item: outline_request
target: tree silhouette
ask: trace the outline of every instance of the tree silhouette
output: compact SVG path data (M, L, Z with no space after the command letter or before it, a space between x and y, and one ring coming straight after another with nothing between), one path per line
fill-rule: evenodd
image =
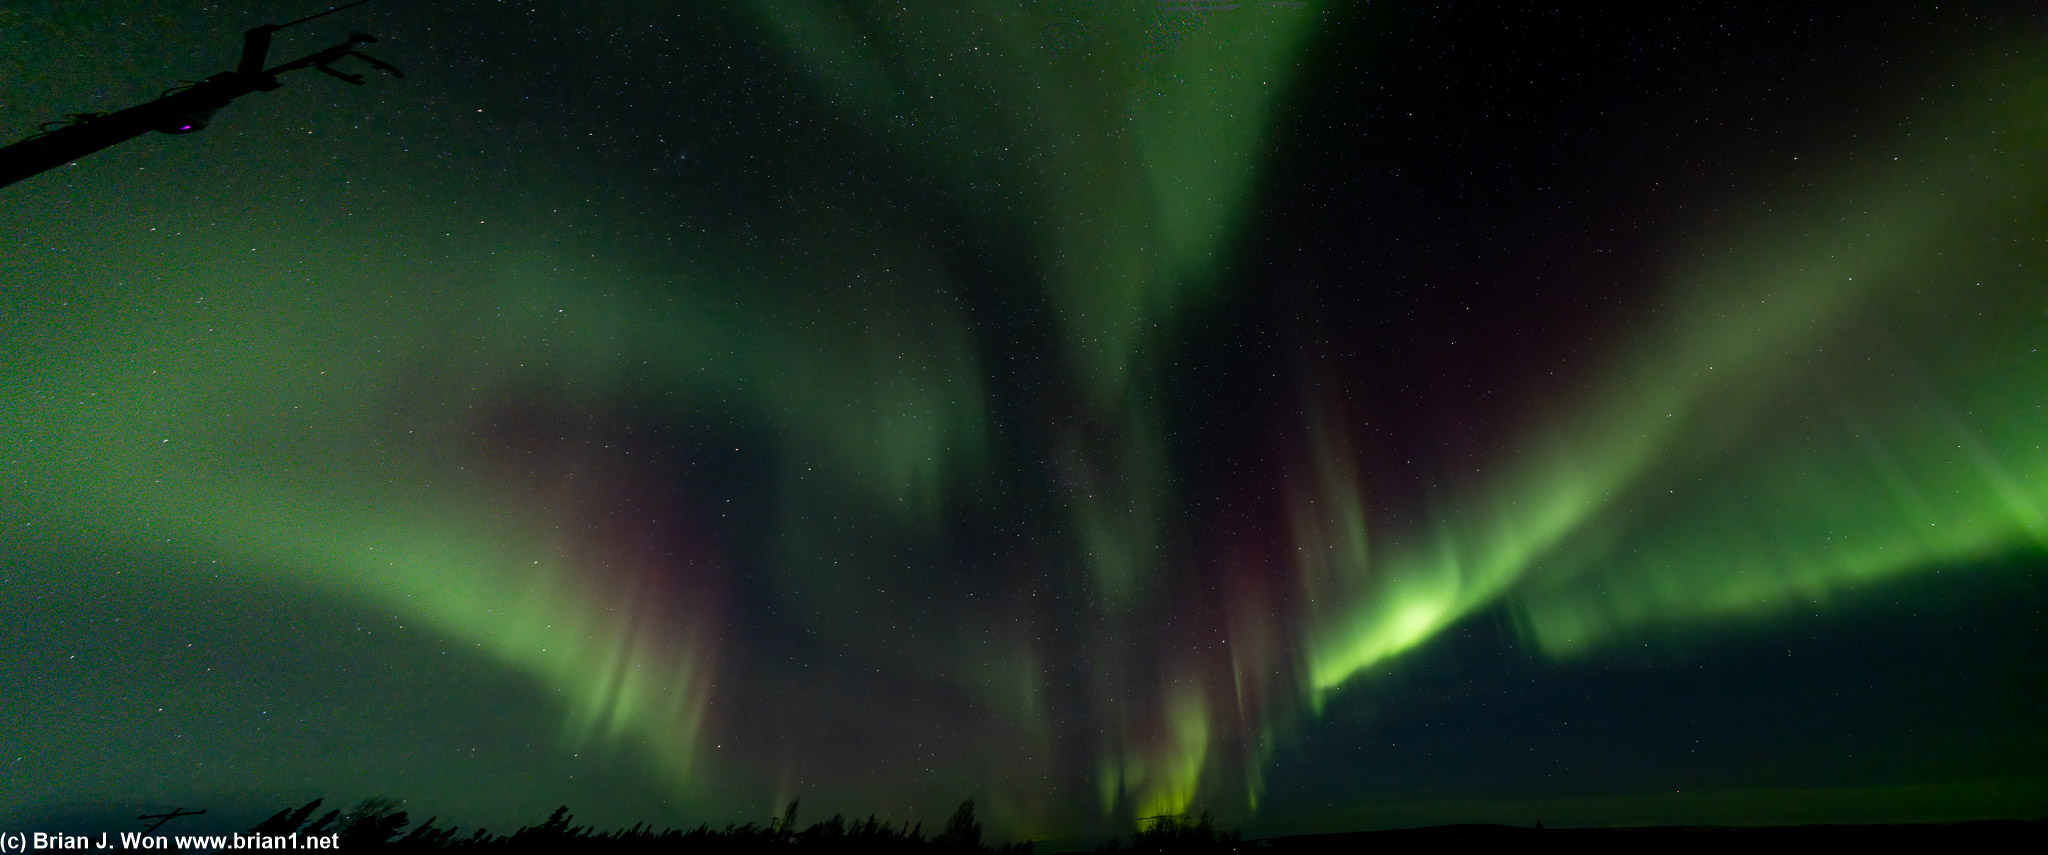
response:
M407 812L398 809L397 801L381 796L373 796L358 804L345 819L339 830L339 845L346 850L381 847L389 843L408 822Z
M315 809L324 801L318 798L296 810L289 808L282 810L251 829L249 833L253 835L285 835L298 831Z
M934 842L944 848L959 851L977 851L981 849L982 828L974 815L975 806L973 800L969 799L961 803L949 819L944 829Z
M1138 830L1134 834L1128 851L1136 853L1193 852L1219 852L1242 847L1241 833L1234 831L1225 833L1216 828L1209 812L1205 810L1194 820L1184 814L1155 816L1143 819ZM1121 839L1113 838L1095 848L1098 853L1126 852Z

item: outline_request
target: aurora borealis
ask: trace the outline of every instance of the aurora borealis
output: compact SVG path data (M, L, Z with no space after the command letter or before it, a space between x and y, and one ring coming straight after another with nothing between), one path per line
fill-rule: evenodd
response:
M0 813L131 802L275 807L388 793L461 823L514 826L565 802L601 824L757 821L798 796L807 810L935 821L971 796L994 833L1067 841L1117 833L1138 818L1205 808L1255 835L1441 822L1632 824L1911 820L2048 814L2048 643L2048 21L2015 3L1782 14L1688 9L1601 15L1434 4L910 3L392 3L291 39L286 52L361 28L408 77L351 87L312 75L228 107L203 134L147 137L0 191L0 719ZM19 133L69 112L123 106L229 65L241 29L310 12L292 4L99 2L0 9L0 118Z

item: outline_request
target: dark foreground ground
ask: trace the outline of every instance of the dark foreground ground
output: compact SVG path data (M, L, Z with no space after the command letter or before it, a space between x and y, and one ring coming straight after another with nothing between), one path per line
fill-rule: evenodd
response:
M440 825L435 819L414 822L390 800L372 799L349 809L322 809L321 801L282 810L242 832L278 838L323 838L334 851L478 855L575 852L695 855L881 855L1020 855L1085 852L1095 855L1143 855L1171 853L1285 855L1364 855L1368 853L1549 852L1593 853L1614 852L1881 852L1907 846L1918 852L2048 852L2048 819L1979 821L1947 824L1819 825L1764 827L1687 826L1549 829L1500 825L1458 825L1244 840L1202 818L1162 817L1133 836L1108 841L1089 849L1057 844L1009 843L984 837L971 802L963 803L940 828L833 817L806 825L797 822L797 804L766 824L655 830L644 825L607 831L576 824L566 807L541 822L503 834ZM34 822L27 826L87 835L138 830L130 813L83 823ZM202 838L189 837L149 851L220 852ZM0 851L22 851L5 840L21 828L0 827ZM219 815L193 814L180 820L195 825ZM207 833L196 828L161 830L164 835Z
M1274 838L1242 844L1260 847L1272 855L1316 855L1348 853L1459 851L1469 847L1509 847L1495 852L1560 851L1587 852L1746 852L1755 851L1872 852L1903 846L1926 852L2048 851L2048 820L2001 820L1943 824L1850 825L1813 825L1746 828L1671 826L1662 827L1543 829L1495 825L1464 825Z

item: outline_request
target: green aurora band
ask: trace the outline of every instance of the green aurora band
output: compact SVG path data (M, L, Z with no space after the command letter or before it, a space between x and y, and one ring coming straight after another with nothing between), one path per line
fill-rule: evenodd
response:
M2043 276L2040 152L2048 149L2041 82L2015 65L1979 82L1981 106L1941 123L1934 139L1904 139L1843 159L1859 175L1822 194L1760 199L1742 227L1676 249L1666 304L1610 364L1589 367L1583 386L1558 398L1572 403L1519 438L1488 479L1442 502L1432 527L1374 555L1365 550L1363 486L1327 475L1350 470L1340 451L1322 451L1316 502L1300 503L1297 540L1320 559L1301 568L1323 608L1305 669L1318 694L1506 596L1517 600L1526 632L1556 657L1671 623L1783 614L1862 583L2048 548L2048 365L2039 352L2048 292Z
M1116 822L1210 806L1256 808L1273 747L1362 672L1416 649L1465 617L1508 604L1533 643L1558 659L1676 626L1767 620L1852 588L2048 548L2048 261L2039 238L2048 222L2048 82L2019 62L1989 70L1940 127L1836 157L1819 190L1751 199L1740 226L1668 250L1667 297L1642 328L1557 389L1556 404L1478 472L1455 475L1424 528L1375 527L1372 486L1358 481L1350 436L1334 402L1304 395L1308 457L1284 494L1293 555L1201 560L1175 551L1181 507L1166 460L1161 380L1187 323L1222 297L1268 139L1315 20L1287 9L1196 19L1134 1L856 14L831 3L751 5L795 73L891 158L928 165L947 199L988 233L1021 233L1056 330L1074 418L1049 448L1071 500L1048 513L1086 571L1078 638L1094 732L1081 800ZM751 666L713 626L732 593L720 574L737 547L694 515L637 500L629 431L580 416L621 402L731 413L778 473L769 585L857 659L960 690L984 734L930 781L980 792L992 826L1026 833L1071 822L1075 794L1062 791L1051 649L1003 603L962 605L952 624L912 631L860 568L910 562L911 584L955 573L935 549L955 506L1021 514L986 494L1003 480L985 351L953 293L966 288L917 228L861 215L887 203L857 187L817 186L803 208L762 219L774 252L711 235L660 257L628 238L486 251L550 229L546 207L414 205L379 228L311 212L212 227L209 212L165 209L192 237L131 230L118 180L84 177L77 198L33 197L53 214L0 214L25 239L0 248L0 432L8 561L58 563L60 555L175 554L212 562L162 561L162 577L199 585L261 583L369 603L422 622L555 693L565 711L564 743L640 746L685 804L766 806L795 792L787 758L712 759L724 676ZM1206 646L1215 626L1148 606L1203 560L1283 566L1283 589L1224 575L1226 653ZM555 446L504 436L505 413L530 410ZM989 561L1063 560L1024 549ZM649 522L618 522L622 503Z

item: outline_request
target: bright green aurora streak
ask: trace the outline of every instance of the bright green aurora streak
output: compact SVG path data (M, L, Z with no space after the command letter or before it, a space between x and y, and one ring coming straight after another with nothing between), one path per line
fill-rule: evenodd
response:
M2040 351L2048 291L2041 243L2045 96L2038 74L2015 64L1977 82L1982 95L1931 139L1903 139L1841 159L1858 177L1819 193L1755 199L1756 218L1676 250L1666 305L1610 365L1593 367L1562 413L1530 430L1488 477L1438 508L1433 527L1368 557L1358 484L1324 478L1321 506L1296 524L1310 553L1346 556L1303 565L1304 579L1341 595L1324 597L1307 671L1318 694L1504 597L1515 598L1534 641L1556 656L1672 622L1777 615L1863 583L2048 547L2048 365ZM1326 455L1318 472L1349 470L1335 455Z
M885 157L930 171L941 195L984 233L1017 235L1035 268L1011 298L1046 305L1070 399L1045 455L1069 490L1050 523L1083 567L1076 702L1054 693L1053 651L1013 604L962 604L953 623L913 630L868 572L886 562L933 591L961 569L934 547L958 513L1027 514L996 499L1002 430L976 325L953 296L969 289L918 227L864 214L892 202L857 186L809 185L806 203L759 216L766 244L711 234L659 252L626 236L544 243L553 203L450 208L412 199L377 227L299 210L218 228L204 208L158 210L204 240L117 228L132 215L116 178L27 185L0 230L27 238L0 248L0 422L10 563L161 550L220 560L202 572L165 561L162 578L214 586L220 574L371 603L420 621L557 693L568 717L563 743L641 746L685 804L757 806L793 792L790 758L715 759L707 750L731 682L751 666L718 629L732 549L687 525L636 541L609 512L636 470L616 432L549 425L578 440L535 453L498 434L507 410L583 413L623 401L729 415L770 448L775 517L764 584L855 662L969 697L977 733L928 784L980 793L992 827L1031 833L1069 821L1075 800L1117 822L1209 805L1256 808L1273 745L1363 671L1414 650L1466 617L1505 605L1540 649L1557 659L1674 626L1765 620L1859 586L2048 548L2048 266L2047 79L2020 61L1988 70L1938 128L1799 164L1821 189L1756 195L1717 232L1665 249L1664 299L1638 329L1567 380L1484 471L1454 475L1423 526L1367 528L1375 509L1336 401L1305 395L1312 475L1285 492L1288 592L1229 587L1226 653L1197 653L1215 627L1150 609L1190 571L1172 548L1183 503L1167 455L1163 380L1187 330L1223 298L1275 123L1319 18L1284 8L1196 19L1139 0L854 12L834 3L750 3L792 75ZM1085 704L1091 725L1082 793L1058 792L1061 703ZM101 155L111 176L140 153Z

